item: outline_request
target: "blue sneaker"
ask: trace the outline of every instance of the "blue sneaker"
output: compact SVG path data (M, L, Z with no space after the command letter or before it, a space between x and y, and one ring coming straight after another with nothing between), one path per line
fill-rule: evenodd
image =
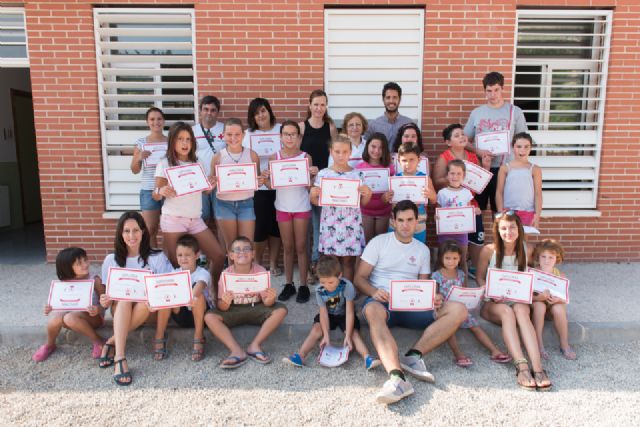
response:
M304 365L303 360L299 354L298 353L294 353L290 355L289 356L282 359L283 361L284 362L297 367L303 367Z
M367 355L365 359L365 367L367 371L374 369L381 365L381 361L377 359L372 358L370 355Z

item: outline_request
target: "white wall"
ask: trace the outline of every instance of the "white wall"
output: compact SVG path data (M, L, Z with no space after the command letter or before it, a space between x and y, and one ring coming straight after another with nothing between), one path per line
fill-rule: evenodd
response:
M15 89L27 92L31 92L29 69L23 68L2 68L0 71L0 163L16 163L15 131L13 128L13 122L10 89Z

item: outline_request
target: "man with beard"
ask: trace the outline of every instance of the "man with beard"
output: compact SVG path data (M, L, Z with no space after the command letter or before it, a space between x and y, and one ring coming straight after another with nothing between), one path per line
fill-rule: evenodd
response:
M370 122L366 135L367 138L377 132L384 134L388 139L390 151L393 146L398 130L403 125L412 122L410 118L400 114L398 110L400 104L402 93L401 87L396 82L389 82L384 85L382 93L382 97L385 108L385 113L379 117Z

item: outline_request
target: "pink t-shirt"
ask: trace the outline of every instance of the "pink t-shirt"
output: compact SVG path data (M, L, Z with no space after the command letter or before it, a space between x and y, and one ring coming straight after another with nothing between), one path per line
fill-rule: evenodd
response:
M235 295L233 302L235 304L252 304L261 302L261 298L260 295L257 295L250 297L239 295ZM248 274L253 274L263 272L267 270L259 264L253 263L252 267ZM223 276L221 275L218 285L218 299L221 299L224 293L223 282ZM234 264L225 269L223 272L236 273Z
M368 204L361 207L361 211L363 215L374 217L382 217L390 215L392 208L391 204L384 203L381 198L383 193L374 193L371 198ZM379 169L384 167L379 165L373 166L362 160L354 169ZM390 170L390 176L394 176L395 172L392 164L386 168Z

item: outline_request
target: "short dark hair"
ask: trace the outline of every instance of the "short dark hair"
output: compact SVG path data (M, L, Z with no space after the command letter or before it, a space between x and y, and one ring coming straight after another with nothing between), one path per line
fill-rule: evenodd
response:
M442 136L444 141L449 141L451 138L452 134L455 129L463 129L462 125L458 123L454 123L456 124L451 124L444 128L442 132Z
M403 200L397 203L396 203L392 210L392 215L394 219L396 218L398 213L401 212L408 210L412 210L414 214L416 219L418 218L418 208L416 204L412 201L408 200Z
M369 136L367 140L362 154L362 158L366 163L370 163L370 156L368 152L369 146L373 140L377 140L381 141L382 156L380 162L381 166L388 167L391 163L391 158L388 145L388 141L385 135L381 133L377 132Z
M402 95L402 90L400 86L395 82L387 82L383 87L382 93L382 97L384 98L387 90L394 90L398 92L398 95L401 99Z
M56 257L56 273L59 280L72 280L77 279L73 269L73 264L80 259L87 259L87 254L84 249L77 247L69 247L60 251Z
M342 272L342 267L338 258L334 255L322 255L318 261L316 267L316 273L319 278L328 277L339 277Z
M199 111L201 111L203 106L205 105L214 104L218 111L220 111L221 105L221 104L220 100L216 97L211 95L208 95L203 97L200 101L199 106Z
M300 127L298 123L292 120L284 120L286 121L282 122L280 129L280 134L282 134L285 127L287 126L291 126L297 129L298 135L300 135L301 131Z
M145 116L146 120L152 112L156 112L160 113L161 117L164 119L165 119L165 115L163 111L160 108L156 107L150 107L147 111Z
M231 248L232 250L234 244L237 243L247 243L251 246L252 250L254 247L253 242L248 237L240 235L233 240L231 242L228 247L229 252L231 252Z
M446 170L447 174L449 172L451 167L453 166L460 167L466 175L466 166L463 160L457 159L453 159L447 163Z
M504 87L504 77L501 73L493 71L488 73L484 76L484 77L482 81L483 85L484 90L485 89L489 86L492 86L498 84L502 87Z
M513 147L518 139L524 139L529 141L532 147L534 145L532 137L529 133L525 132L521 132L514 135L511 144Z
M457 253L460 257L460 261L459 266L463 263L462 256L463 256L462 249L455 240L450 239L445 241L439 246L438 250L437 259L435 269L438 270L444 266L444 255L450 252Z
M272 109L268 100L264 98L254 98L250 103L248 109L248 116L247 118L248 128L252 131L258 130L258 126L256 122L255 117L260 107L264 107L268 112L270 116L270 125L272 128L275 126L276 120L275 114L273 113Z
M186 235L183 235L178 239L176 243L176 247L179 246L186 247L192 249L194 253L198 253L200 249L199 244L197 240L194 236L189 234L184 234Z
M402 144L401 144L398 149L398 157L410 153L414 153L419 159L421 155L421 151L419 146L410 142L406 142Z
M421 154L424 149L422 139L421 131L419 127L413 122L403 124L398 130L392 149L392 151L397 152L399 147L402 143L402 138L407 129L412 129L416 132L417 138L417 144L420 150Z

